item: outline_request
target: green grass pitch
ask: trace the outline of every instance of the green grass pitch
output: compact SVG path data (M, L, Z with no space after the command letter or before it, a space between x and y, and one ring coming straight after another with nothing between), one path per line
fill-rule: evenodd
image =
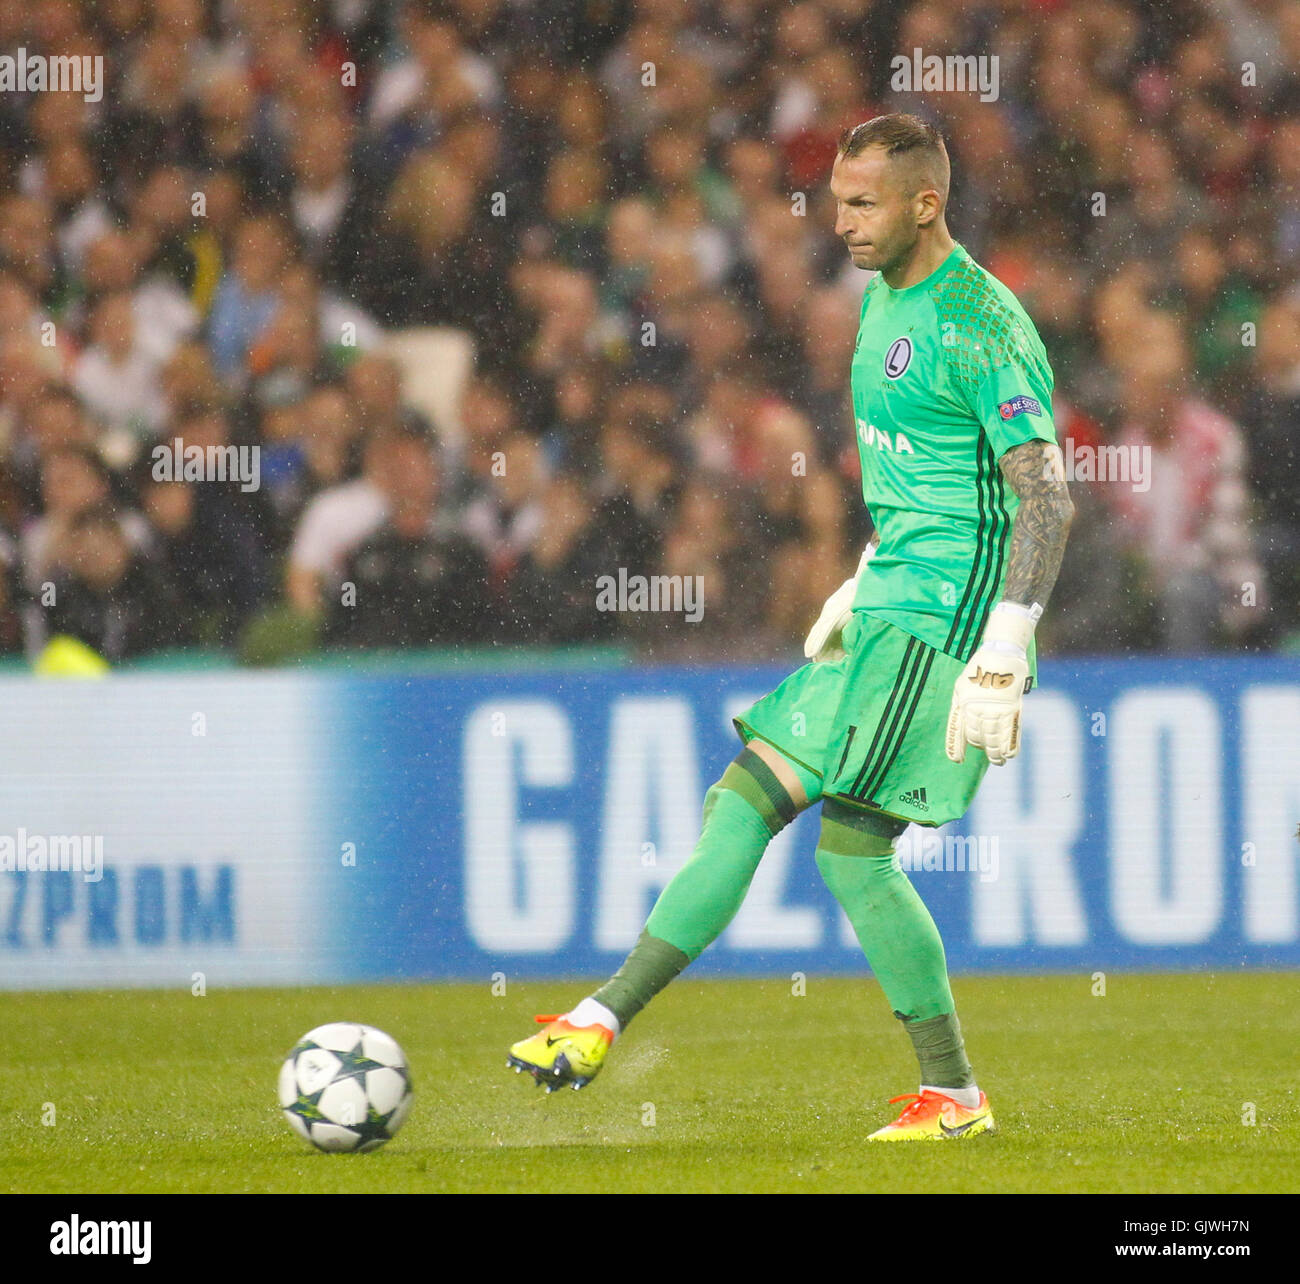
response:
M1105 997L1093 997L1091 976L957 978L954 987L973 1063L993 1106L1000 1133L956 1142L867 1146L863 1137L897 1112L886 1099L917 1088L910 1043L871 979L809 977L799 998L788 981L680 979L636 1020L590 1087L548 1095L504 1065L507 1045L531 1032L534 1012L563 1010L592 988L588 982L511 984L495 998L488 983L243 991L207 994L148 992L1 995L0 1192L515 1192L548 1191L1220 1192L1295 1191L1300 1185L1295 1029L1296 974L1236 973L1209 975L1108 975ZM274 1100L278 1064L299 1035L329 1020L356 1020L384 1028L400 1041L411 1061L417 1104L401 1135L378 1153L358 1156L316 1154L290 1132Z

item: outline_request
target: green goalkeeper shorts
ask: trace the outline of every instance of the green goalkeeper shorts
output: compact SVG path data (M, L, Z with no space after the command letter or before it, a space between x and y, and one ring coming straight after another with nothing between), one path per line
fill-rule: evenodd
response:
M733 721L744 743L756 736L822 778L822 796L906 822L936 827L959 817L967 810L989 765L985 752L968 746L965 763L954 763L946 756L946 731L955 681L965 666L962 662L932 648L892 624L855 610L842 635L843 660L807 663Z

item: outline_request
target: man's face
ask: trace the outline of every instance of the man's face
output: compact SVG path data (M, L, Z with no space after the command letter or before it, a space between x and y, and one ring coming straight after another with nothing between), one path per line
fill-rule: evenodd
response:
M892 165L884 148L872 146L854 158L837 156L832 171L830 190L836 201L835 233L848 247L854 266L864 270L886 270L905 260L917 242L917 196L907 197L899 168Z
M119 527L113 522L97 523L83 527L72 535L67 546L73 569L78 579L99 591L108 591L115 587L126 573L130 563L130 551Z
M256 292L269 289L278 274L280 263L280 246L278 237L273 228L266 223L249 218L240 229L236 244L234 268L237 274L249 290Z
M106 498L106 489L102 477L83 459L71 452L56 452L47 458L42 471L42 491L47 511L63 514L77 513Z
M174 481L155 484L148 487L143 496L144 511L152 524L166 535L178 535L188 529L191 523L193 513L194 491L188 483Z
M31 432L42 454L62 446L72 444L86 437L85 424L78 412L75 405L61 397L49 397L38 403L32 415Z
M385 488L392 508L408 512L417 512L425 517L432 511L437 497L438 475L436 463L429 447L421 442L396 436L388 444L385 453Z

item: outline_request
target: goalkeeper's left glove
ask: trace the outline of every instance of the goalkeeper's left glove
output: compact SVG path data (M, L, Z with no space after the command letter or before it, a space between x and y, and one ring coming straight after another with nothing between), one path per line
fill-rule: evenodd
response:
M990 763L1000 766L1018 753L1021 706L1029 675L1027 651L1042 609L1037 603L1032 608L1005 601L998 603L990 615L981 643L956 681L947 729L946 750L951 761L963 763L967 744L984 749Z
M870 543L862 554L857 571L853 577L843 583L826 602L805 641L804 654L811 661L832 661L843 659L846 654L841 645L841 637L844 628L850 621L859 578L867 563L876 551L876 544Z

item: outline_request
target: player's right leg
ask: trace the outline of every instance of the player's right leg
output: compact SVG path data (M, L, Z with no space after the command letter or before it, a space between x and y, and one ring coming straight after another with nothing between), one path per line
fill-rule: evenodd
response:
M867 640L862 665L851 665L845 680L845 716L840 719L840 740L831 750L823 786L822 828L816 857L819 870L852 924L875 977L911 1039L920 1069L920 1091L893 1100L911 1102L894 1122L870 1135L872 1141L971 1136L994 1129L987 1098L978 1088L967 1056L947 973L945 954L937 925L898 861L894 845L910 820L937 827L964 814L988 766L985 754L971 755L960 765L947 758L943 733L961 660L936 651L887 622L866 618L858 641Z
M616 974L606 984L568 1013L537 1018L546 1028L510 1047L507 1064L519 1072L526 1071L549 1092L566 1085L581 1089L597 1074L613 1041L633 1017L724 930L740 907L769 840L820 796L820 777L767 743L754 738L706 793L701 834L691 858L664 888L634 948Z
M971 1136L994 1129L987 1097L979 1090L967 1056L950 986L941 935L927 907L899 864L894 846L906 823L882 813L866 812L826 795L816 861L823 878L849 918L874 975L895 1014L905 1025L919 1062L921 1091L891 1100L910 1102L896 1121L871 1133L870 1140L942 1139Z

